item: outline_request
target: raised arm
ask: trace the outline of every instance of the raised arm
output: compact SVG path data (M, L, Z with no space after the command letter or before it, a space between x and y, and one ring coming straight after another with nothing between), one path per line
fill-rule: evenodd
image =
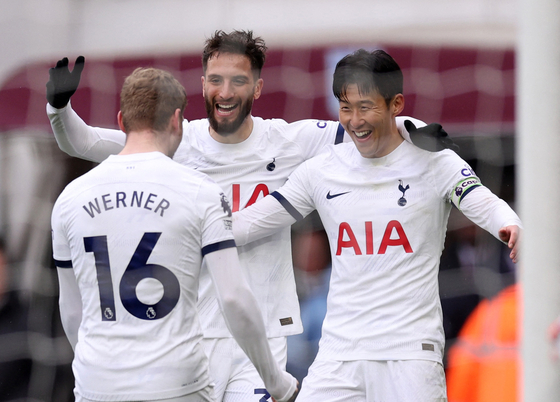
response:
M122 131L109 129L89 127L74 111L69 103L79 84L85 60L81 55L76 61L74 69L70 72L67 58L58 61L55 67L49 70L50 78L46 85L47 91L46 96L48 101L47 112L57 143L62 151L72 156L97 162L101 162L109 156L120 152L124 146L126 137Z
M257 301L249 287L240 268L237 252L235 246L211 252L205 255L205 261L214 284L220 305L224 314L226 323L230 331L240 346L250 359L256 368L264 383L267 390L277 402L285 402L294 400L298 390L298 385L296 379L286 372L280 369L270 350L262 317Z

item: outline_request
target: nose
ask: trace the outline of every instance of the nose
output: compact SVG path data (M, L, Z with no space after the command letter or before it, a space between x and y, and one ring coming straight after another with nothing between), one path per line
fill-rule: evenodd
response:
M359 128L363 123L363 118L359 110L353 110L351 115L349 123L351 127L355 128Z
M231 82L229 81L224 81L224 82L220 89L219 95L222 99L226 100L232 98L234 95L233 87Z

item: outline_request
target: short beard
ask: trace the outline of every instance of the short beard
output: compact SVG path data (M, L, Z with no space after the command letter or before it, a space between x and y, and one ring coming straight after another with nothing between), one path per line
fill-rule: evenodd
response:
M246 117L251 113L253 101L252 97L248 99L245 103L240 105L241 111L236 119L230 122L219 123L215 117L215 104L209 99L205 96L205 104L207 115L211 128L218 134L223 136L227 136L232 134L236 132L243 123Z

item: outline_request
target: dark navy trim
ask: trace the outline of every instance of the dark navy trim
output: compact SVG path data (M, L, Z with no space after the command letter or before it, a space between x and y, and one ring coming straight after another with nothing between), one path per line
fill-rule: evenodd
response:
M55 263L55 265L59 268L73 268L73 265L71 260L61 260L53 259Z
M339 122L335 139L335 144L338 144L343 142L344 135L345 131L342 125Z
M303 217L281 194L276 191L275 191L269 195L273 196L281 204L292 217L298 221L303 219Z
M468 188L461 196L459 203L463 200L466 195L468 194L474 189L481 186L481 184L476 184L478 185L474 185Z
M235 241L233 240L226 240L220 242L211 244L206 246L202 248L201 253L202 251L202 256L204 256L212 252L214 252L220 250L229 248L236 247Z

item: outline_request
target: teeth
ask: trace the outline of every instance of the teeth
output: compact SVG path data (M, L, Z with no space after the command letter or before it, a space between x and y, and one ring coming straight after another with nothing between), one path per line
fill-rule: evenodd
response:
M224 109L230 109L234 107L236 105L226 105L218 104L218 107Z
M364 131L360 132L354 132L355 134L358 138L362 138L366 136L371 132L369 131Z

